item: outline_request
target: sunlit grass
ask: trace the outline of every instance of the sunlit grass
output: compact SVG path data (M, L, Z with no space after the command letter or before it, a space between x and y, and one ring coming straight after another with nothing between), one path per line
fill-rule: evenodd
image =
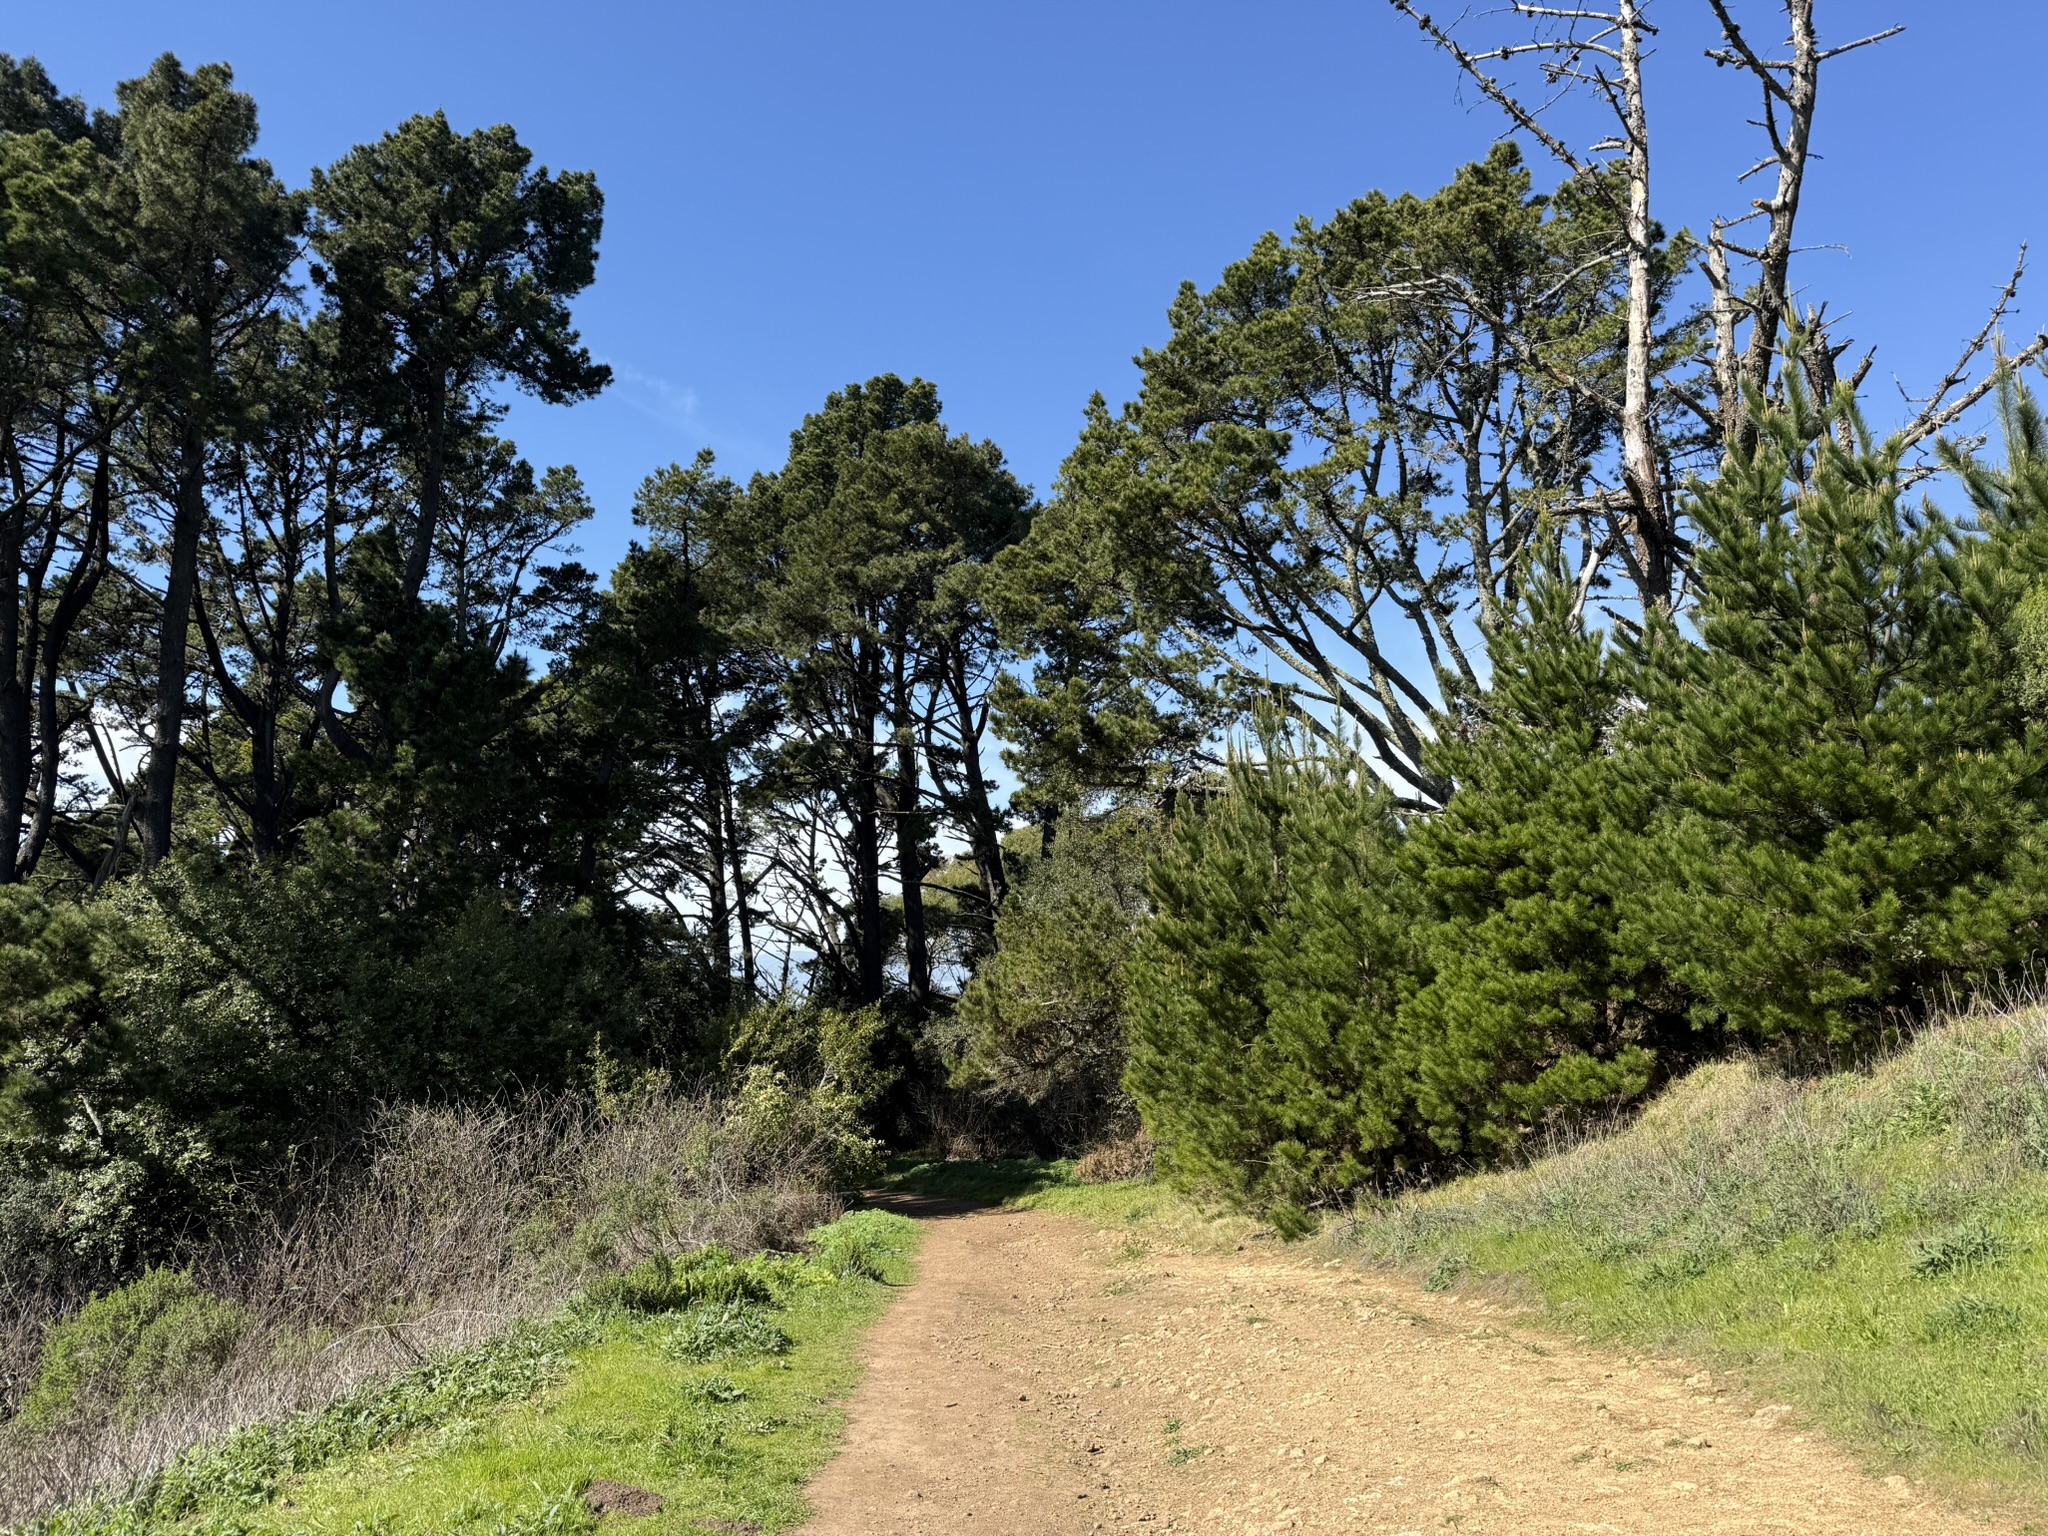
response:
M1377 1261L1411 1265L1430 1288L1504 1287L1539 1299L1560 1329L1640 1350L1677 1352L1739 1371L1754 1391L1788 1402L1881 1465L1932 1474L1949 1484L2048 1492L2048 1014L2031 1009L2006 1018L1968 1018L1932 1032L1878 1070L1790 1083L1740 1061L1707 1068L1676 1086L1633 1127L1511 1172L1477 1177L1367 1210L1334 1240Z
M1147 1240L1194 1251L1231 1250L1247 1241L1271 1239L1271 1230L1242 1214L1200 1201L1155 1179L1086 1184L1076 1179L1073 1161L1025 1158L977 1162L899 1160L886 1174L881 1187L938 1197L1074 1216L1101 1227L1134 1230Z

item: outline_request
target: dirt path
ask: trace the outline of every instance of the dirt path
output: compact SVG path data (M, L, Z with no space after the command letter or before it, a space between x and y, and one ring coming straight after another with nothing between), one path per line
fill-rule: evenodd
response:
M1916 1533L2012 1529L1937 1503L1904 1478L1871 1479L1845 1454L1802 1431L1782 1406L1761 1409L1684 1364L1626 1361L1527 1330L1490 1304L1429 1295L1396 1278L1259 1251L1217 1256L1158 1255L1071 1218L1030 1212L931 1210L918 1278L870 1337L870 1370L852 1405L847 1447L810 1488L817 1513L805 1536L1059 1536L1096 1531L1458 1533Z

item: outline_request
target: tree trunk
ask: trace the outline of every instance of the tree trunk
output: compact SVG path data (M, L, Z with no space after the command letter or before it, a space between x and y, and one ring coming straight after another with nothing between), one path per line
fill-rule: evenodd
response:
M144 791L139 809L145 868L160 862L170 852L173 824L173 804L186 702L189 634L200 538L205 518L205 445L197 418L188 418L183 428L173 516L170 562L158 643L155 719L144 776Z
M854 687L857 697L852 745L857 757L853 798L852 853L854 866L858 1002L864 1006L882 1001L886 983L880 903L879 769L875 747L875 727L880 717L878 668L872 656L856 655Z
M1784 86L1787 99L1778 184L1773 198L1761 207L1769 216L1769 231L1759 264L1759 286L1749 342L1743 361L1743 377L1755 388L1767 384L1782 322L1790 299L1789 270L1818 86L1818 45L1813 25L1811 0L1792 0L1786 8L1791 25L1792 64ZM1754 427L1746 429L1745 448L1754 448Z
M702 775L702 817L706 838L704 875L709 908L708 923L715 967L712 985L712 1002L720 1011L730 1007L732 1000L733 920L727 885L727 851L721 787L722 772L711 768ZM709 704L699 708L699 727L709 750L713 729Z
M446 374L437 370L429 390L427 405L425 460L420 476L419 496L420 502L415 542L408 554L404 575L406 597L418 599L429 569L434 539L442 510L448 392Z
M960 723L961 769L966 828L991 923L1007 897L1007 874L1003 863L999 824L988 796L982 760L983 722L976 716L974 702L967 680L965 656L956 645L950 658L948 685Z
M1641 74L1642 17L1640 0L1620 0L1623 114L1629 181L1625 229L1629 301L1622 428L1623 470L1633 508L1631 532L1644 611L1667 608L1671 599L1671 555L1661 461L1656 447L1651 373L1654 342L1652 221L1650 215L1650 145Z
M922 892L924 873L919 771L904 649L898 646L894 658L896 772L893 792L899 880L902 904L908 993L913 1008L922 1009L930 998L930 964Z
M726 848L731 867L742 956L742 972L746 989L746 1001L751 1004L759 995L757 968L749 904L750 892L745 848L740 837L734 800L729 758L721 752L718 769L720 812L724 823Z
M61 718L59 692L63 659L71 634L105 574L110 543L111 474L109 453L103 444L96 463L85 539L76 564L66 578L41 645L38 673L38 733L41 745L36 803L29 820L26 839L17 851L11 878L26 879L34 873L52 832L62 769L64 724ZM5 870L0 870L0 881L11 877Z
M21 581L24 567L23 548L28 520L28 492L15 457L15 444L11 432L1 444L12 484L0 538L0 884L16 881L30 774L31 734L28 680L23 674Z

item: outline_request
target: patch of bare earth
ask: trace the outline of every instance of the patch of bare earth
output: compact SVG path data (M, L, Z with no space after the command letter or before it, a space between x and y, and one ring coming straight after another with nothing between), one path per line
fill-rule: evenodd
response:
M1444 1533L1797 1533L1801 1536L2012 1530L2001 1518L1944 1505L1904 1478L1874 1479L1779 1407L1760 1407L1685 1363L1627 1361L1530 1330L1494 1304L1426 1294L1402 1279L1260 1250L1215 1256L1151 1253L1075 1219L1029 1211L932 1213L915 1281L874 1331L844 1450L809 1489L816 1513L805 1536L1044 1536L1101 1531Z

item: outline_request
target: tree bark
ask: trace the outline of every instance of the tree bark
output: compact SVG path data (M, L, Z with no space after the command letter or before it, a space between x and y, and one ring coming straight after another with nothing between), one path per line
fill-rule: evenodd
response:
M950 650L947 685L960 725L959 734L964 822L991 924L1007 897L1007 875L1003 863L999 824L987 793L982 754L983 722L977 715L962 650L956 645Z
M721 752L718 769L720 813L724 823L726 848L731 867L742 958L742 970L748 1003L753 1002L759 995L757 964L754 948L746 851L739 834L729 758Z
M875 727L881 715L877 657L857 653L854 687L858 696L852 749L858 754L853 790L852 843L855 883L858 1002L864 1007L882 1001L886 984L880 901L879 766L876 760Z
M1640 0L1619 0L1623 133L1627 145L1628 189L1625 230L1629 303L1622 420L1623 472L1634 508L1631 531L1646 610L1668 608L1671 598L1671 555L1663 470L1655 435L1652 366L1654 339L1652 222L1650 212L1650 143L1641 71L1643 23Z
M72 632L105 575L110 544L111 481L110 455L103 443L95 466L85 539L76 566L67 574L39 649L37 710L40 747L35 805L28 821L27 836L16 851L11 878L25 880L35 872L52 830L60 787L66 722L62 719L59 692L63 660ZM0 879L10 878L5 870L0 870Z
M922 1009L930 999L930 964L922 890L924 875L920 785L914 721L904 646L897 646L894 655L894 718L892 722L896 757L893 806L903 918L908 993L913 1008Z
M24 567L23 549L28 521L28 493L17 457L17 446L10 431L0 443L11 483L4 523L0 528L0 884L16 880L30 773L31 733L28 680L23 674L21 581Z
M144 864L149 868L168 856L172 842L174 797L185 713L189 636L200 539L206 515L205 485L206 467L205 443L197 417L188 416L181 429L180 458L175 493L169 567L158 641L155 714L139 813Z
M442 512L448 390L446 374L437 370L428 390L425 459L420 475L419 494L420 505L414 545L408 552L404 576L406 597L418 599L430 567L433 544Z

